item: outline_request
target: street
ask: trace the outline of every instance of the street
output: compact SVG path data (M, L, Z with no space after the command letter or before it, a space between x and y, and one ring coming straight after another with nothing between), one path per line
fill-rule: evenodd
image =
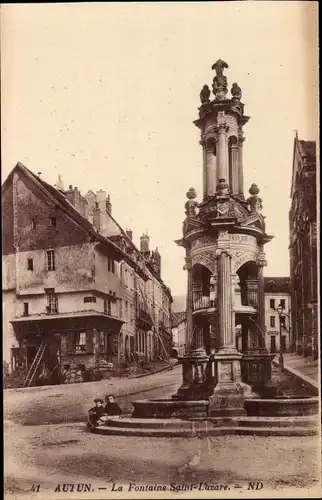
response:
M75 498L79 498L76 489L79 484L90 485L93 497L108 498L115 496L113 488L123 488L122 495L132 495L148 485L164 485L169 494L176 489L183 495L182 485L198 485L209 498L216 495L217 488L227 488L225 495L236 492L247 495L248 482L258 482L262 495L274 488L276 496L281 488L290 488L296 497L304 487L313 497L318 486L319 461L316 437L290 437L220 436L207 439L145 438L114 436L102 436L88 433L83 422L94 397L110 391L115 393L125 414L131 414L131 400L146 398L159 398L171 396L179 385L181 378L180 366L172 370L137 379L119 380L117 389L110 380L93 383L5 391L5 484L8 498L12 495L23 495L38 487L42 497L59 490L59 498L68 498L67 488L75 488Z

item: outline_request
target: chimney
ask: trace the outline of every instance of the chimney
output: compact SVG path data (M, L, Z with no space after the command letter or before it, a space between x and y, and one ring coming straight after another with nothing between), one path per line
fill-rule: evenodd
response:
M67 199L74 207L79 213L85 217L87 216L87 202L83 196L81 194L77 187L76 186L73 190L73 185L69 185L69 189L65 194L65 195Z
M56 188L61 191L64 191L64 186L61 175L58 175L58 179L56 183Z
M132 230L128 229L125 230L127 231L125 231L127 235L130 239L132 242L133 237L133 233Z
M98 207L103 211L105 211L106 197L106 191L102 190L97 191L96 194L96 202L98 203Z
M111 214L112 210L112 205L110 199L110 195L108 194L106 201L106 212L110 214Z
M140 251L143 253L148 253L149 251L149 238L148 234L144 234L144 232L140 238Z

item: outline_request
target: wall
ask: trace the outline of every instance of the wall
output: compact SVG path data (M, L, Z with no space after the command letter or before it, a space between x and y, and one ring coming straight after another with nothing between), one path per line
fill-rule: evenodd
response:
M83 243L88 235L86 231L77 225L70 217L57 207L55 201L50 201L46 195L29 179L14 173L14 204L16 211L16 221L18 230L17 241L20 251L24 251L40 249L53 248L69 245L75 245ZM50 217L56 217L56 227L50 226ZM36 220L36 229L32 229L32 220Z
M98 246L95 247L94 256L95 282L96 289L108 294L108 291L115 292L118 297L122 296L121 295L120 290L120 282L119 269L116 262L115 265L115 273L108 270L108 255L101 250Z
M7 290L14 289L16 284L16 255L12 253L11 254L3 255L2 258L2 286L3 290Z
M122 326L119 338L119 362L125 362L125 348L126 336L133 337L135 336L135 296L134 273L133 269L125 262L121 262L118 269L120 280L120 296L122 303L121 311L122 315L122 319L126 322ZM130 338L129 340L129 349L130 347ZM127 308L125 307L127 302Z
M96 294L91 291L83 292L72 292L57 294L58 300L58 311L60 314L67 313L85 311L96 311L102 313L104 312L104 302L102 297L96 296L96 302L84 302L84 297L88 297ZM29 304L29 315L46 314L47 298L45 294L39 295L33 295L27 294L25 295L20 295L16 301L15 316L19 317L23 316L24 308L23 303L26 302Z
M93 244L89 243L82 243L82 244L70 246L63 246L59 248L55 248L55 271L48 271L46 268L46 250L31 250L23 252L19 252L17 256L18 261L17 276L17 292L22 292L28 290L29 293L43 293L45 288L55 288L56 293L67 291L79 290L94 287L94 278L95 274ZM33 258L33 271L27 271L27 258ZM49 249L51 247L44 247Z
M11 181L7 187L2 193L2 252L3 256L8 254L13 253L14 249L13 240L13 189Z
M3 317L2 321L3 331L2 335L3 341L2 343L3 347L3 360L10 364L11 348L14 347L18 347L18 343L15 337L14 331L10 321L14 318L16 310L16 299L14 291L4 291L2 296L3 304Z

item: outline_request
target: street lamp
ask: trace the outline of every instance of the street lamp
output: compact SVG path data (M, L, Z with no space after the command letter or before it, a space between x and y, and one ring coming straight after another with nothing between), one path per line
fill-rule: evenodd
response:
M284 363L282 347L282 318L285 319L285 315L283 313L284 309L281 304L279 304L276 309L279 317L279 327L280 329L279 334L280 338L279 361L279 367L281 372L285 371L284 370Z

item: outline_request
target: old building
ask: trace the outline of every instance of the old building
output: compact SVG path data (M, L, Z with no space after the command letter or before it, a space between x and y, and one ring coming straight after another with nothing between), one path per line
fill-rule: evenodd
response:
M172 312L172 326L173 348L173 357L183 356L186 352L186 314L185 310L180 312Z
M267 349L272 353L279 352L281 348L284 353L291 350L291 312L290 289L290 278L286 277L264 277L265 303L265 332Z
M292 345L293 351L300 355L307 356L313 356L316 360L318 356L318 314L317 253L317 218L316 177L316 145L314 141L299 140L297 133L294 140L293 153L292 180L291 191L291 207L289 213L290 241L290 262L292 318Z
M72 364L95 369L110 363L115 367L140 357L147 361L160 357L159 344L163 345L163 358L169 355L172 347L169 342L171 304L172 300L171 293L161 280L160 255L156 252L142 252L133 244L131 231L124 231L112 216L110 199L102 189L96 193L90 191L83 197L77 188L71 186L65 191L60 178L54 188L18 162L2 186L3 226L3 244L4 360L10 362L13 371L19 370L26 374L35 360L50 374L57 377L63 365ZM149 299L147 292L151 282L155 299L148 310ZM140 322L140 313L143 309L146 314L144 328Z

